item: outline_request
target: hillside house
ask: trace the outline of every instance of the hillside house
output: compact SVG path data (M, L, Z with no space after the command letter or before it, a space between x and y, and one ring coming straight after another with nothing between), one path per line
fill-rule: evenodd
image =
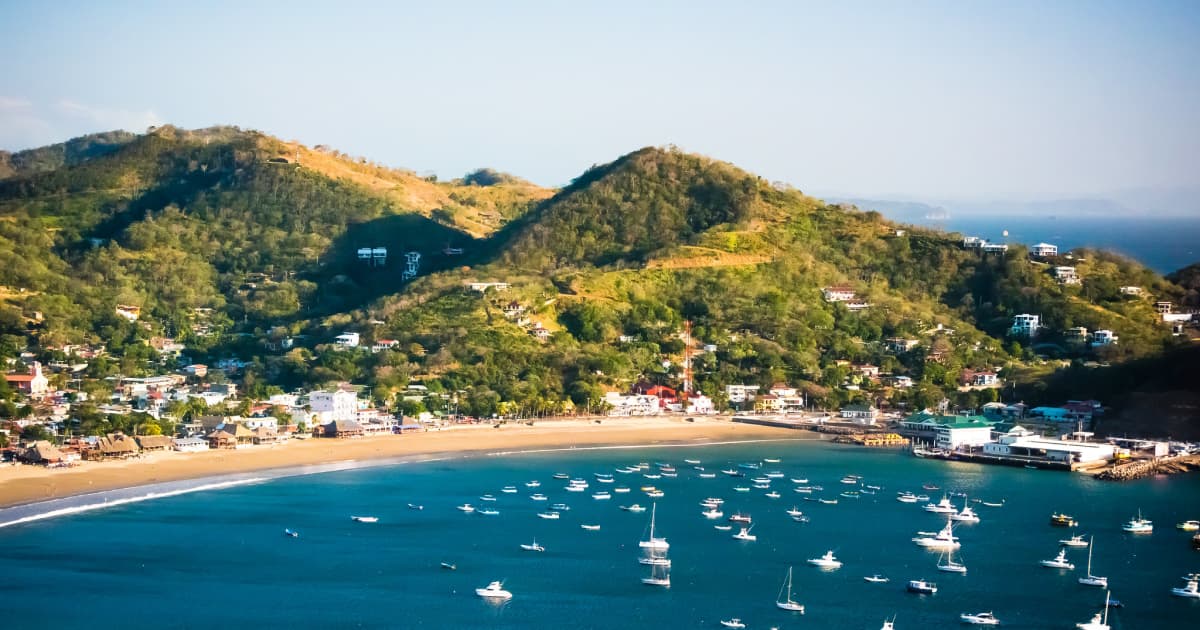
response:
M913 387L914 383L911 377L904 375L891 375L887 380L892 387L900 389L905 389Z
M984 243L980 249L984 253L1002 254L1008 252L1008 245L1004 244Z
M919 341L915 339L910 339L899 337L889 337L884 342L884 348L888 351L897 354L902 354L911 351L918 345Z
M373 353L377 353L395 349L399 343L397 340L389 339L379 339L372 345L371 350Z
M335 337L335 341L336 345L342 348L355 348L359 346L360 342L360 334L355 332L346 332Z
M879 367L871 364L855 364L853 367L854 372L864 377L871 379L879 377L880 371Z
M1071 266L1055 266L1052 271L1056 279L1060 284L1067 285L1077 285L1082 283L1075 267Z
M525 313L526 309L523 305L516 301L512 301L505 305L503 310L506 317L510 319L515 319Z
M857 293L852 287L845 285L837 285L823 288L822 291L825 301L830 302L844 302L855 301L857 297Z
M781 398L793 397L797 395L797 390L793 387L781 382L778 382L773 384L769 390L769 393Z
M531 334L540 341L548 341L551 335L550 331L540 323L537 323L531 330Z
M27 374L6 374L4 378L11 388L31 398L37 398L45 396L49 393L49 385L48 378L44 375L40 362L34 361L31 366L31 371Z
M1123 286L1119 288L1120 293L1124 295L1135 296L1140 296L1144 295L1144 291L1142 287L1138 286Z
M986 242L986 240L980 237L974 236L965 236L963 239L962 246L966 249L980 249Z
M967 369L963 371L960 381L964 386L976 388L992 388L1000 386L1000 380L998 376L995 372L987 371L976 371Z
M1086 327L1073 327L1065 330L1063 333L1064 340L1069 343L1076 344L1082 344L1088 342L1089 332Z
M1168 301L1156 301L1155 304L1155 309L1157 313L1162 314L1169 314L1173 312L1174 306L1172 302Z
M139 321L140 316L140 307L133 305L119 305L121 304L115 306L115 314L131 322Z
M754 385L732 384L726 386L726 399L732 404L743 404L749 401L753 401L756 397L761 387Z
M1031 255L1038 258L1054 257L1058 256L1058 248L1055 244L1044 243L1037 243L1031 247Z
M1008 334L1017 337L1035 337L1040 326L1040 316L1029 314L1018 314L1013 317L1013 321Z
M1103 329L1092 332L1090 336L1091 344L1094 347L1104 346L1116 344L1118 340L1118 337L1111 330Z
M497 291L502 291L510 288L510 284L506 282L468 282L467 285L470 290L480 293L483 293L490 289Z

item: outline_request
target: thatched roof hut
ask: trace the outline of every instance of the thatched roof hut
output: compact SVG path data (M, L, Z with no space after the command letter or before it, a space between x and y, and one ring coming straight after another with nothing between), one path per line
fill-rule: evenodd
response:
M105 458L114 457L123 458L138 454L140 449L136 441L131 437L121 433L114 433L99 438L98 443L98 447L101 455Z
M326 437L337 437L341 438L348 437L360 437L364 435L365 430L358 422L351 420L336 420L324 425L325 433Z
M171 437L162 435L152 435L148 436L139 436L135 439L143 451L149 451L170 450L173 446L173 441Z
M41 440L35 442L24 450L19 458L28 463L43 464L57 463L64 460L64 456L59 449L48 441Z
M224 430L217 430L205 437L209 443L209 447L215 449L236 449L238 442L234 435Z

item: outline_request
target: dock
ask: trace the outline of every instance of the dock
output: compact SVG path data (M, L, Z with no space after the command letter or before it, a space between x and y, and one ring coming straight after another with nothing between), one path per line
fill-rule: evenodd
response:
M837 443L853 444L872 447L901 447L906 446L910 443L908 439L895 433L859 433L861 434L839 435L832 440Z

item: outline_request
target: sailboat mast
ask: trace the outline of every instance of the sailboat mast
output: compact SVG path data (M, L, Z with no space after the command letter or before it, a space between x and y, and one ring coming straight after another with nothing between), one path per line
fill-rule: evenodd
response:
M1092 563L1092 553L1094 542L1094 537L1089 538L1089 555L1087 571L1087 577L1092 577L1091 569Z

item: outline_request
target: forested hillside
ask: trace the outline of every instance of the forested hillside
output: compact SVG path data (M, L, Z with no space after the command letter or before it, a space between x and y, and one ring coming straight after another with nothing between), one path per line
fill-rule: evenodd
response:
M464 410L484 415L511 409L540 413L598 405L605 390L626 389L639 378L677 386L684 353L683 321L692 322L698 388L719 399L725 384L789 382L802 387L817 405L833 406L852 400L933 405L947 397L968 406L997 397L996 390L958 390L964 369L1042 376L1054 360L1112 362L1154 356L1181 343L1159 320L1153 301L1189 299L1195 287L1181 287L1128 260L1101 252L1079 251L1062 260L1032 260L1020 245L998 256L964 248L958 236L891 223L875 212L828 204L717 161L671 149L646 148L593 168L562 190L552 191L486 168L447 183L231 127L188 131L165 127L140 136L107 135L10 156L0 183L0 355L11 357L26 349L53 359L69 344L105 344L112 360L91 362L90 377L142 374L169 368L148 343L167 336L184 344L189 361L237 358L248 364L240 374L251 394L349 379L369 385L380 402L401 404L394 396L412 382L459 394ZM1064 335L1076 326L1116 331L1120 344L1098 348L1074 344ZM1007 335L1013 314L1041 314L1046 329L1034 343ZM387 352L331 349L335 334L361 332L365 347L382 338L399 342ZM862 376L854 364L877 365L882 373L912 377L916 387L897 391ZM1049 267L1069 262L1079 270L1082 285L1060 285ZM857 294L853 301L826 302L821 289L843 284ZM360 248L388 248L386 264L367 264L356 255ZM405 252L421 254L415 280L403 278ZM118 304L140 308L136 323L117 313ZM465 283L487 281L510 285L475 292ZM1143 288L1140 297L1120 292L1125 285Z

